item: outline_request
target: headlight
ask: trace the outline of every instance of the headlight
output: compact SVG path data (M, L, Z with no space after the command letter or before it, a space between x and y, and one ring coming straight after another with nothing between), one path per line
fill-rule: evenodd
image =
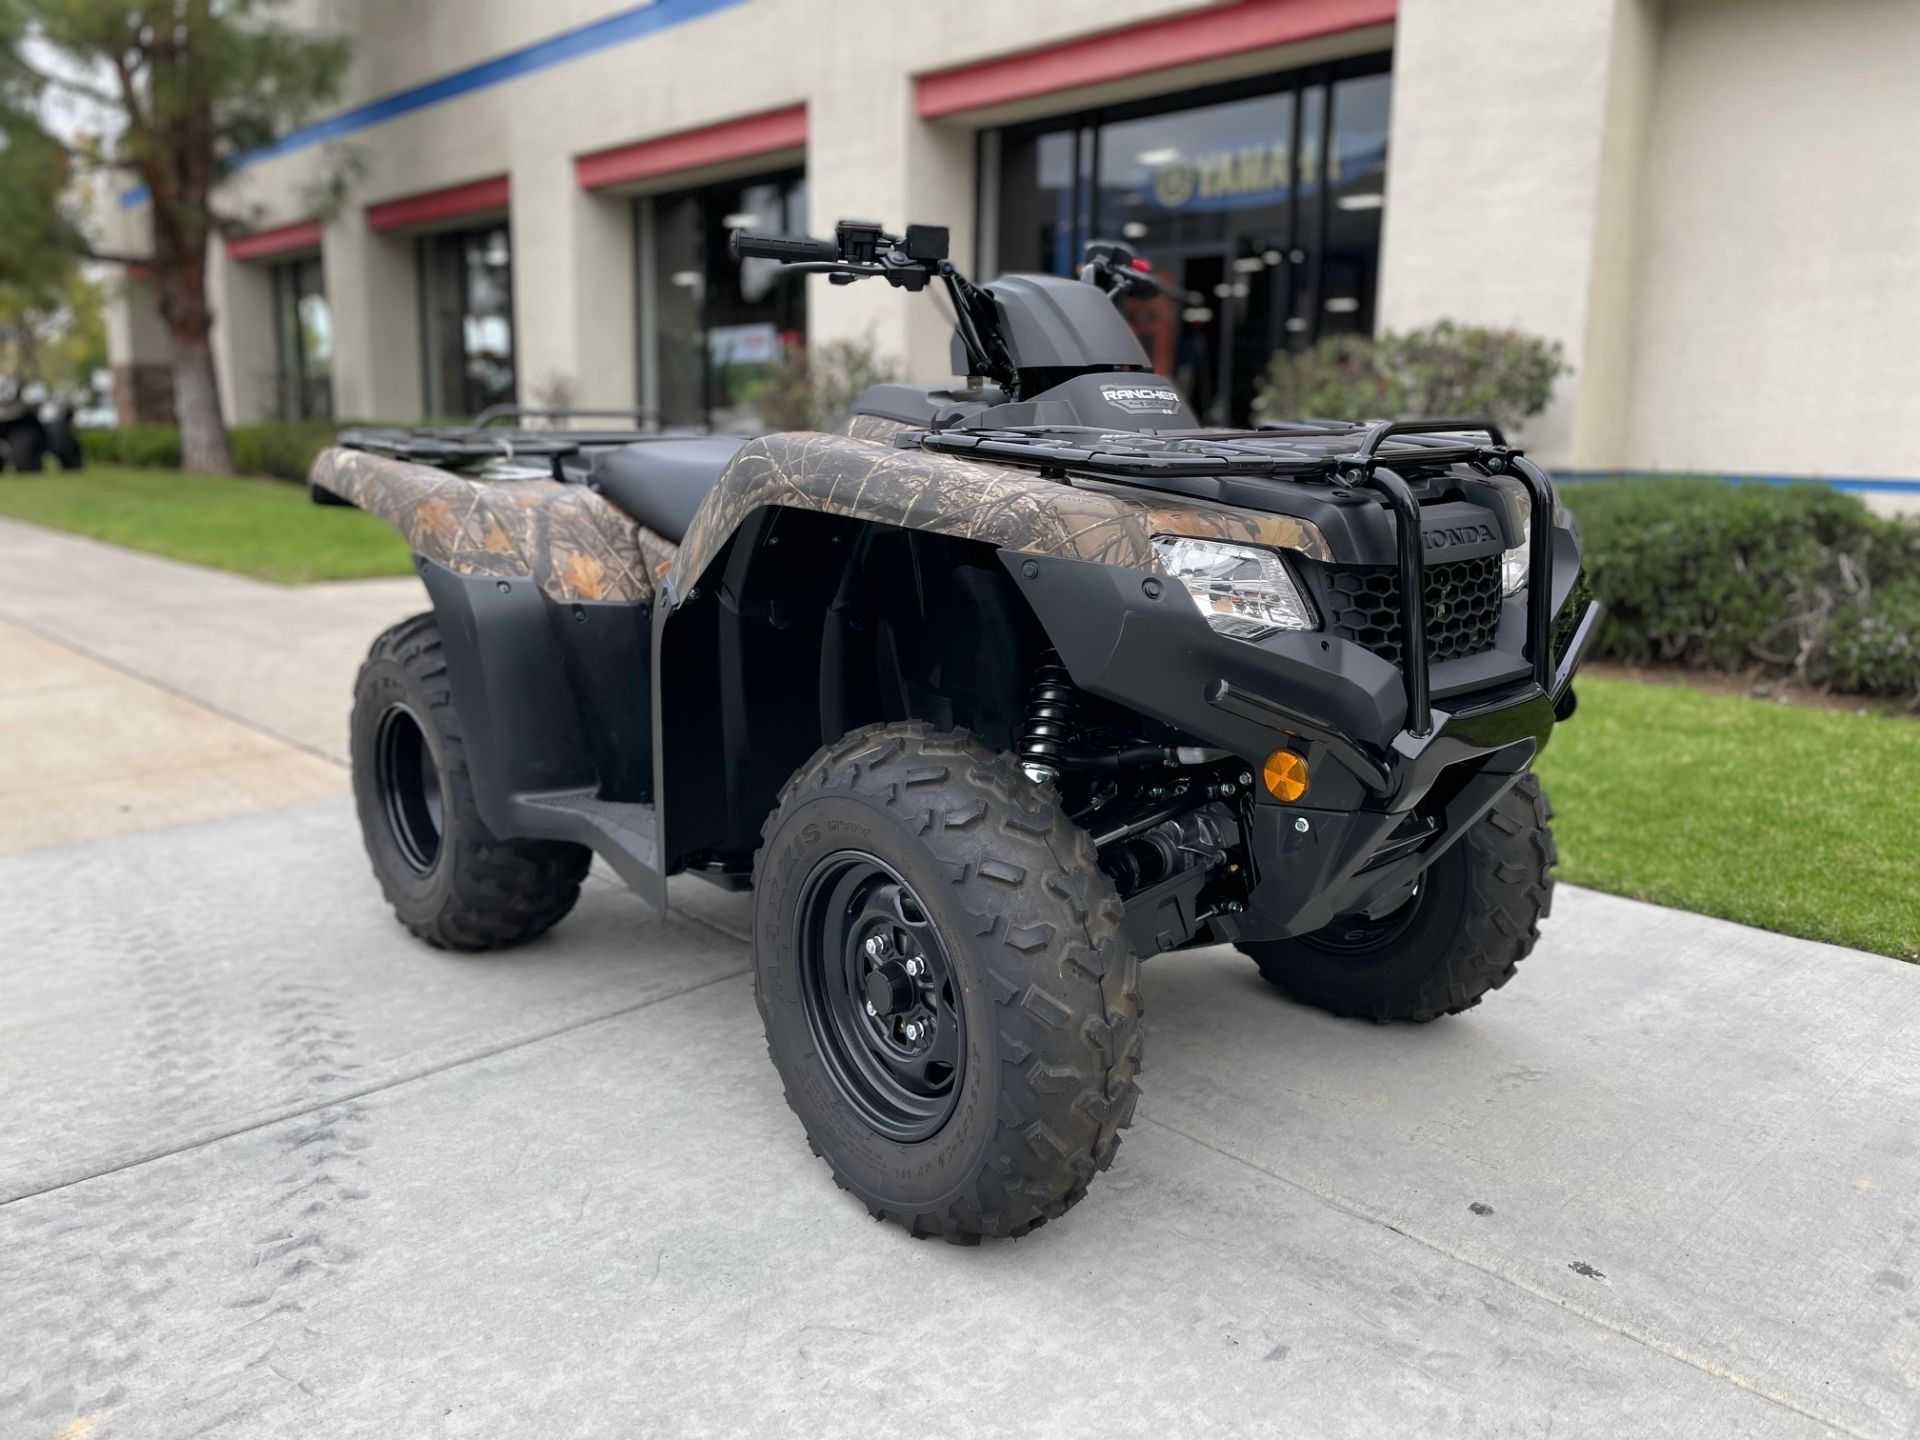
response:
M1500 482L1517 503L1522 520L1522 536L1520 544L1503 552L1502 563L1503 593L1509 597L1526 584L1530 568L1531 494L1518 481L1504 477ZM1566 527L1572 522L1556 489L1554 496L1553 524Z
M1503 594L1511 596L1526 583L1529 574L1531 519L1530 515L1523 521L1521 544L1503 551L1502 562Z
M1319 622L1278 553L1260 548L1178 536L1155 536L1152 542L1158 558L1169 575L1186 587L1198 609L1217 632L1252 641L1279 630L1315 630Z

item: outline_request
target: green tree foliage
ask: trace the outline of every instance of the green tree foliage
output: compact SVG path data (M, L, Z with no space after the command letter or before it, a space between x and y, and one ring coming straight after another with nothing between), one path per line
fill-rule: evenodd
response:
M1559 344L1515 331L1441 322L1423 329L1379 336L1332 336L1307 351L1274 354L1255 400L1256 415L1265 421L1313 417L1349 419L1447 417L1488 417L1509 428L1546 408L1556 379L1567 371Z
M55 282L0 281L0 376L22 381L40 380L59 390L89 389L93 372L107 364L105 331L99 287L83 273L79 265L69 261L66 273Z
M4 92L0 92L0 285L43 293L60 284L83 246L79 231L69 218L63 204L70 168L65 149L43 132L28 114L6 110Z
M174 392L186 463L192 469L223 474L233 468L215 381L207 284L208 242L240 217L222 211L218 186L237 159L302 122L336 95L349 52L345 42L282 23L291 0L0 0L0 133L32 137L8 146L34 156L53 144L67 166L109 171L117 188L139 182L150 194L151 252L138 258L148 264L174 347ZM16 173L0 160L0 225L19 225L20 257L33 268L52 267L40 258L61 248L73 255L73 233L34 233L20 213L48 202L43 173L23 160ZM54 94L106 117L94 142L56 140L39 121Z

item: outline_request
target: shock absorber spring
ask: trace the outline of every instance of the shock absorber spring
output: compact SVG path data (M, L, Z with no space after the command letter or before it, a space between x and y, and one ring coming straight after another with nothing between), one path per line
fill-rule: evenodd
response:
M1058 756L1072 741L1075 734L1075 711L1080 694L1056 649L1050 648L1042 653L1029 690L1027 713L1018 747L1023 772L1034 782L1043 785L1056 783L1059 776Z

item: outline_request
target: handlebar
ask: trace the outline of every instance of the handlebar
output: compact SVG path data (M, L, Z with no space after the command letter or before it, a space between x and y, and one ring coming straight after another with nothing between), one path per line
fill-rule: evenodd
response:
M803 236L777 236L752 234L744 231L733 231L728 242L733 259L762 258L788 263L801 262L833 262L840 259L840 248L836 240L824 240Z
M1184 287L1171 286L1159 279L1158 275L1152 272L1135 269L1128 276L1135 294L1143 294L1148 297L1162 297L1171 299L1183 305L1195 304L1199 298L1196 293Z
M1194 304L1198 298L1192 291L1163 283L1154 272L1150 263L1136 256L1131 247L1123 242L1096 240L1088 242L1080 273L1081 279L1100 288L1117 303L1124 298L1168 298L1182 304Z

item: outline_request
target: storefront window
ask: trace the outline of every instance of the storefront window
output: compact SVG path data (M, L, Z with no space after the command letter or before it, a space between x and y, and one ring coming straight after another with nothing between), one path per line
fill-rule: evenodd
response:
M1372 329L1386 174L1390 81L1384 74L1338 82L1332 87L1333 139L1328 155L1327 188L1331 203L1326 215L1320 333L1367 333Z
M272 270L278 362L278 410L281 418L332 418L331 370L333 335L320 256L314 255L275 264Z
M803 234L807 227L804 175L796 169L640 200L636 212L636 233L640 239L643 392L666 424L708 426L722 431L759 429L757 396L769 372L787 348L805 343L805 286L795 278L783 276L779 262L757 259L735 262L728 253L728 235L734 229Z
M1127 312L1159 371L1173 376L1208 423L1243 423L1268 359L1276 349L1307 347L1323 335L1372 329L1391 88L1383 59L1310 70L1215 91L1019 127L986 137L997 159L991 229L983 239L996 269L1072 273L1088 238L1125 238L1170 283L1195 294L1191 303L1133 302Z
M499 224L480 229L430 235L420 240L427 412L432 417L471 417L491 405L513 401L516 391L512 320L511 251L507 226Z

